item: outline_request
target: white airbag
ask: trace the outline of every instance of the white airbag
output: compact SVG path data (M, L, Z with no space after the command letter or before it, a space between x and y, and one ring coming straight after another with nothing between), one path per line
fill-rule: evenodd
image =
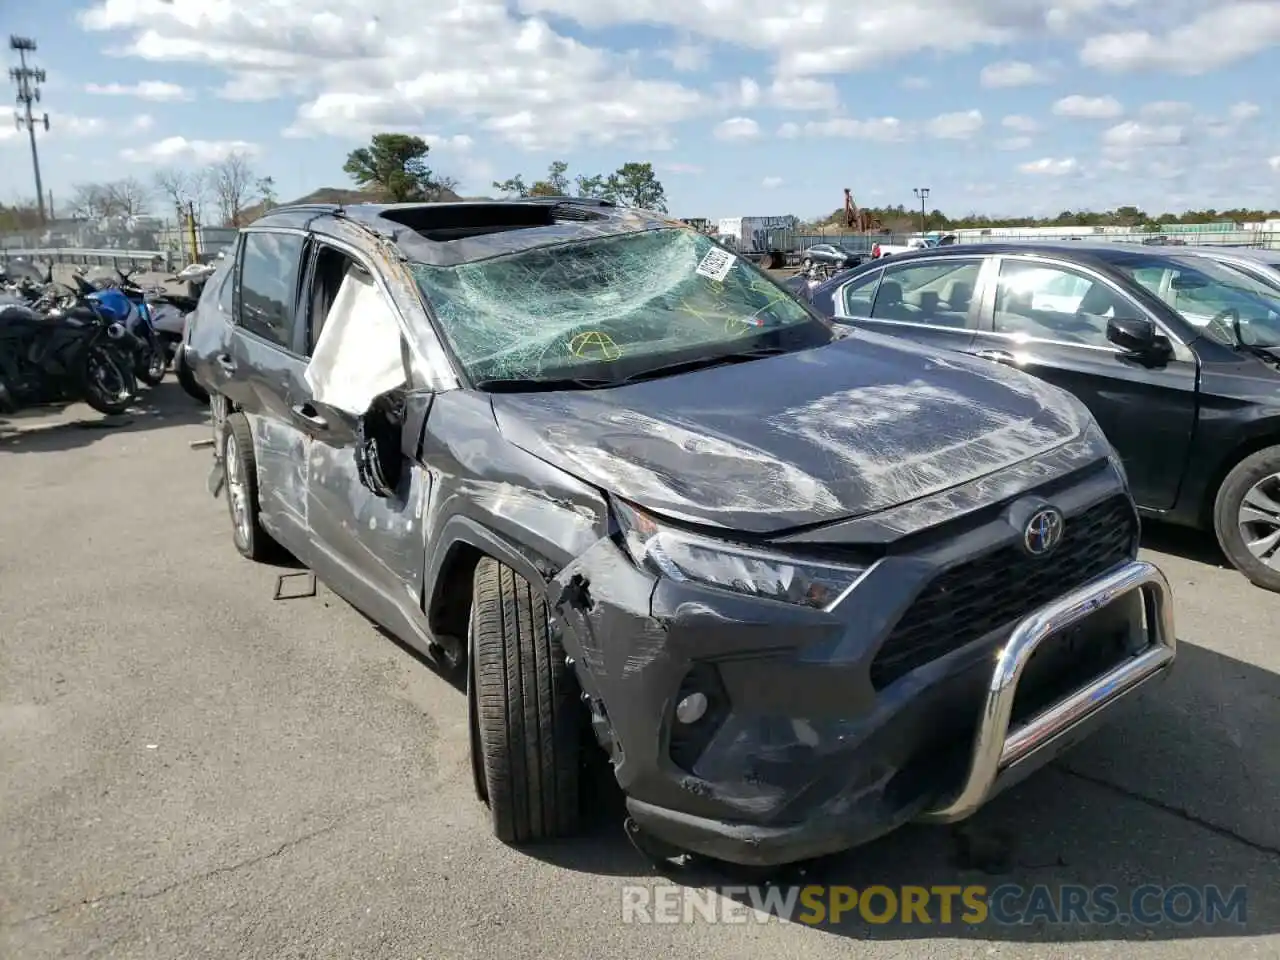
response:
M362 271L349 270L329 311L304 376L315 401L355 416L365 414L375 396L404 384L408 380L402 349L402 335L391 306L371 278Z

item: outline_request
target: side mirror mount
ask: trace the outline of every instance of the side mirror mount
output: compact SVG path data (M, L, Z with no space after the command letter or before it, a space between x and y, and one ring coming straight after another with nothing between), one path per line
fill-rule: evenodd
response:
M357 421L355 456L360 483L378 497L384 499L393 497L399 485L404 466L403 445L406 408L404 389L398 389L376 396L369 408Z

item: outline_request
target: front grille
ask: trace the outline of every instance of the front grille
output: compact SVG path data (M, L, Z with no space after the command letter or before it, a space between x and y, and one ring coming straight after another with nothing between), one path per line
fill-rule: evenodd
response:
M997 629L1012 626L1033 611L1128 559L1136 529L1136 519L1127 498L1117 495L1067 519L1062 542L1049 557L1039 560L1028 557L1017 544L1003 547L964 565L945 571L929 584L900 620L872 662L870 673L873 686L880 690L911 671L972 642Z

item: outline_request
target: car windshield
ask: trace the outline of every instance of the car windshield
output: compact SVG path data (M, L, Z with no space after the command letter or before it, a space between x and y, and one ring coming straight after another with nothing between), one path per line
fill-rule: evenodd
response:
M758 350L802 349L831 341L831 330L772 279L694 230L671 228L551 245L454 266L412 265L412 270L453 351L472 380L533 381L632 376L675 363L707 361Z
M1280 287L1263 281L1239 269L1203 258L1191 262L1187 259L1154 256L1128 259L1115 264L1141 285L1162 299L1205 335L1223 344L1270 347L1280 346Z

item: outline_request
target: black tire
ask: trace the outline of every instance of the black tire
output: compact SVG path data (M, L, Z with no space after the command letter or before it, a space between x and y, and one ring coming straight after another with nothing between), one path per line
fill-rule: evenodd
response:
M1230 563L1254 584L1270 591L1280 592L1280 559L1273 560L1278 566L1272 567L1251 552L1240 529L1240 511L1246 497L1258 483L1280 473L1280 446L1273 446L1257 452L1245 458L1228 473L1217 493L1213 513L1214 530L1219 544ZM1280 558L1280 544L1269 554ZM1280 516L1276 523L1280 527Z
M250 427L244 414L234 413L227 418L222 437L221 454L226 476L224 491L232 524L233 542L240 555L256 562L269 562L280 557L283 551L260 524L256 461ZM232 470L237 468L243 481L244 508L247 512L246 522L241 524L232 487Z
M473 671L476 713L472 746L480 748L483 783L495 835L507 844L529 843L569 836L577 831L580 820L579 781L582 746L579 696L560 641L553 630L545 600L523 577L493 559L483 558L476 568L473 587L469 671Z
M117 415L124 412L136 401L138 390L137 383L131 363L117 352L101 344L93 344L85 353L83 368L80 375L80 392L85 402L94 409L106 415ZM108 386L106 381L114 381L115 387Z
M194 400L203 405L209 404L210 400L208 392L198 383L190 366L186 359L185 350L180 347L175 354L174 363L176 377L183 390Z
M148 350L138 356L135 371L138 380L149 386L155 386L163 381L167 368L167 359L162 347L158 347Z

